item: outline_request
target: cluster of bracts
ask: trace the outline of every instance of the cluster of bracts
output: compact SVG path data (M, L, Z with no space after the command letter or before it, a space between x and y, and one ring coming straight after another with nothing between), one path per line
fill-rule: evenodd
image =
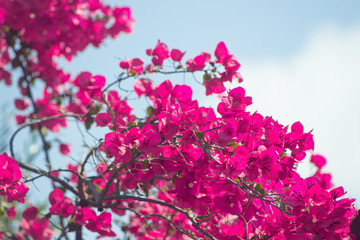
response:
M122 71L117 80L107 84L105 77L84 72L73 78L58 67L55 61L57 57L64 57L68 60L91 44L97 47L108 36L116 37L120 32L130 32L133 21L129 8L112 8L103 4L98 0L30 0L0 1L0 80L11 86L13 69L20 69L18 84L22 97L15 100L15 106L20 112L16 117L19 128L10 140L11 157L4 153L0 155L0 206L8 219L17 219L20 214L11 203L15 201L24 203L29 187L23 183L32 180L23 178L20 167L32 176L46 176L51 180L53 188L48 197L50 206L40 214L38 208L32 205L24 211L16 231L11 232L1 229L0 238L35 239L50 239L57 234L60 238L74 231L77 239L81 239L82 229L86 228L102 237L117 236L112 229L112 217L117 216L130 217L121 231L141 239L355 239L349 232L349 226L358 213L353 205L354 199L342 198L345 193L342 187L332 189L331 176L321 171L326 162L324 156L313 154L314 144L312 132L306 132L299 121L289 127L257 112L251 114L246 108L253 102L241 86L227 91L223 83L232 81L243 82L239 70L240 64L221 41L217 46L213 55L205 51L182 64L185 52L170 48L159 40L154 49L145 50L151 60L147 66L141 58L126 59L119 64ZM86 158L78 161L78 165L69 164L67 169L52 169L47 134L55 134L67 126L67 118L75 118L86 127L108 127L108 133L90 151ZM19 131L27 126L40 135L45 156L44 169L39 169L15 160L14 138ZM157 85L150 77L154 74L180 74L202 74L206 95L217 94L220 100L216 110L200 106L192 97L192 89L185 85L175 85L168 79ZM126 98L122 98L113 87L128 79L135 79L133 92L150 100L152 104L148 109L146 118L139 118L133 114ZM296 171L297 166L308 154L318 170L312 177L303 179ZM61 142L59 149L64 156L70 154L70 145ZM33 93L38 82L42 82L42 97L36 98ZM96 161L96 170L88 171L92 166L89 157ZM165 63L173 66L170 70Z

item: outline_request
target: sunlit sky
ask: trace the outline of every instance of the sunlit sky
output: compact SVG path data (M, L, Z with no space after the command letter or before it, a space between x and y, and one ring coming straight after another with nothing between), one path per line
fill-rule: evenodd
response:
M308 0L298 1L285 0L271 1L204 1L200 0L166 1L106 1L112 4L131 6L136 23L131 35L121 35L115 40L107 40L99 49L91 48L80 54L69 64L62 60L60 62L64 68L74 74L85 71L106 76L108 81L114 80L120 71L118 65L120 59L139 57L149 60L145 55L145 49L154 47L159 38L170 47L186 51L185 58L193 57L203 51L213 52L218 42L224 41L230 52L236 56L242 65L240 71L244 77L244 81L241 85L253 99L252 111L258 110L262 115L269 115L286 125L300 120L307 131L313 130L315 137L315 152L327 156L328 164L325 170L332 173L335 186L343 185L349 196L360 199L360 157L358 153L360 146L360 1L354 0L343 1L325 0L312 1ZM216 98L206 99L198 95L200 103L213 106L217 105ZM300 168L304 177L315 169L305 164ZM1 82L0 93L8 96L0 101L13 97ZM135 101L130 101L139 113L144 110L145 105L140 105ZM203 86L193 83L197 93L203 93ZM73 138L70 134L63 134L70 142ZM359 199L356 207L360 207ZM188 81L193 81L190 75Z

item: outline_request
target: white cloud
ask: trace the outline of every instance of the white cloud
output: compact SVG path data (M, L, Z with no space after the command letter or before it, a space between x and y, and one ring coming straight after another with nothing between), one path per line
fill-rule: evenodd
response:
M360 25L354 26L348 29L343 29L337 26L329 25L321 28L311 34L306 42L295 55L287 58L269 59L244 63L241 69L245 80L242 86L246 89L248 95L252 96L254 104L251 108L252 111L257 110L264 115L271 115L281 123L290 124L296 121L302 121L306 130L314 129L315 141L315 152L324 154L328 159L326 170L332 173L334 182L337 186L342 185L349 192L348 196L358 198L357 204L360 208L360 156L358 152L360 148L360 41ZM309 165L305 165L302 169L303 172L309 172Z

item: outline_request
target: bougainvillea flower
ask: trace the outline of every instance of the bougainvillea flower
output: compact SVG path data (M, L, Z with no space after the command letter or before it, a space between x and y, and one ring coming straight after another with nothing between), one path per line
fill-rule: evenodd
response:
M63 143L61 144L60 145L60 152L64 155L69 155L70 153L70 149L69 144L65 144Z
M172 60L177 62L181 63L181 61L185 53L186 52L181 52L180 50L176 49L172 49L170 55Z
M29 102L26 100L19 99L15 99L15 104L16 108L20 110L24 110L29 106Z
M49 228L49 221L45 218L37 218L38 210L36 207L31 207L27 209L26 209L23 214L23 220L19 222L22 229L23 229L26 235L26 236L30 236L34 239L45 240L50 240L52 237L54 231L53 230Z
M66 218L73 214L75 209L75 207L72 202L70 198L64 197L64 193L61 189L56 188L50 193L49 197L49 201L52 206L51 206L49 210L51 214L55 215L59 215L64 217Z
M324 156L317 154L313 154L311 157L310 162L314 163L318 168L321 168L326 165L326 160Z
M141 74L139 73L143 72L144 67L143 66L144 63L142 59L138 58L133 58L135 59L126 59L126 61L123 61L119 64L122 69L127 69L127 70L135 72L137 74Z
M6 156L8 154L4 153L0 155L0 195L3 195L8 202L18 201L19 202L24 203L24 200L29 188L22 182L21 177L22 179L22 174L19 167L16 162L12 157Z

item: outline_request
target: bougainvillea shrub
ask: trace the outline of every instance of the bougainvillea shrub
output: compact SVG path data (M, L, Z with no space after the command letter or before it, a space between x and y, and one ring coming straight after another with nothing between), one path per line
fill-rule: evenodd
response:
M69 60L90 45L97 47L107 37L115 38L121 33L130 33L133 21L129 7L111 7L96 0L87 1L79 0L2 0L0 4L0 80L2 85L17 85L21 96L13 101L18 112L15 119L19 126L9 140L10 152L0 154L0 202L2 218L20 220L10 229L1 229L0 239L62 239L71 235L83 240L85 228L100 237L115 237L114 220L120 217L128 219L121 229L123 233L138 239L354 239L355 235L349 234L351 222L358 215L351 199L346 198L343 187L334 188L331 182L331 175L322 171L327 159L314 152L313 134L305 130L300 121L286 127L271 117L246 110L254 101L239 84L244 80L239 72L240 64L222 41L209 52L203 52L192 58L185 58L185 50L174 49L159 40L154 47L146 50L147 59L129 58L119 62L119 77L114 81L106 80L103 76L85 72L73 76L61 69L55 61L61 56ZM56 157L49 151L52 145L58 146L60 154L71 155L71 143L62 142L58 131L67 127L70 117L87 128L103 128L106 134L99 137L97 144L85 150L86 157L67 164L67 168L53 168ZM13 142L18 133L27 127L39 135L42 146L42 166L35 166L19 160L16 155L18 146ZM176 74L194 75L203 75L202 82L206 95L218 95L219 101L216 108L202 107L193 97L193 88L170 80ZM51 183L51 192L40 192L47 205L45 211L30 203L22 211L32 181L45 176ZM133 90L137 96L146 98L150 104L145 117L136 116L132 111L136 106L129 103L117 86L124 81L133 81ZM311 155L311 161L318 170L312 177L302 178L297 172L297 167L307 155ZM157 75L167 76L167 80L157 83L151 79ZM225 82L237 82L239 87L226 90ZM50 134L57 135L56 141L49 139ZM34 92L42 94L36 98ZM26 178L21 171L26 171Z

